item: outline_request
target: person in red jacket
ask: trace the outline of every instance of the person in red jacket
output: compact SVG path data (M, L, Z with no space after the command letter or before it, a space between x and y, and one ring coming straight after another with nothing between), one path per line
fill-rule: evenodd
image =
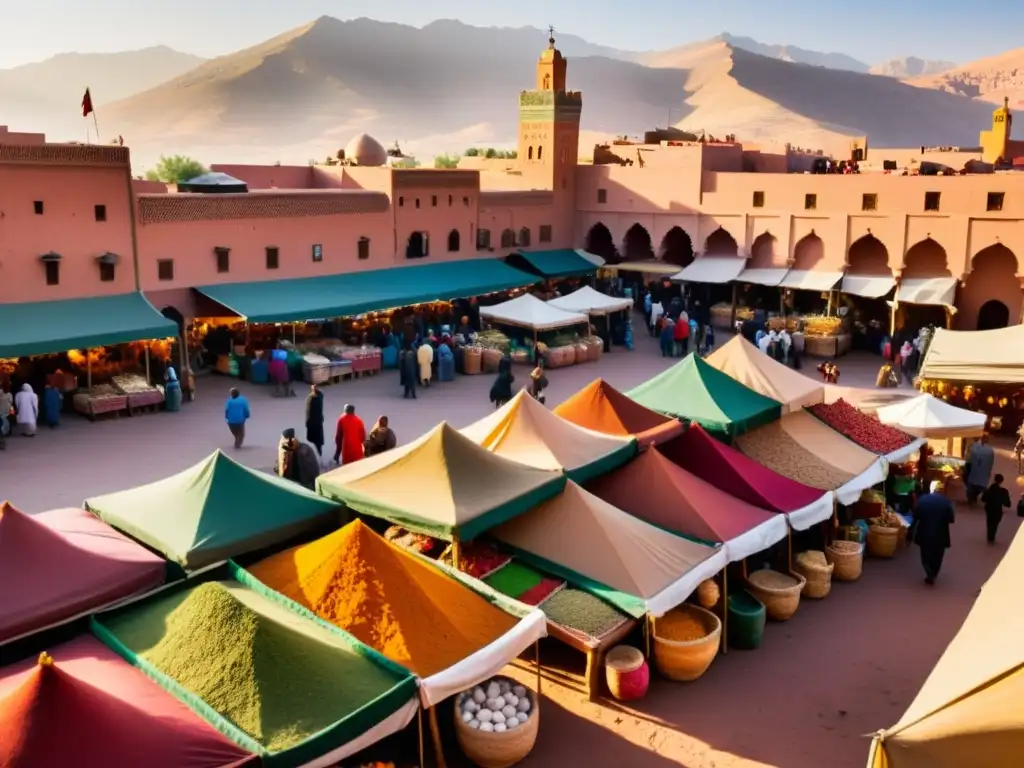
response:
M690 332L689 321L685 312L683 312L675 324L673 334L674 334L675 350L676 356L680 356L685 357L688 352L688 345Z
M342 415L337 422L335 439L336 451L334 457L335 464L347 464L364 458L364 443L366 439L366 432L364 423L355 413L354 405L346 404Z

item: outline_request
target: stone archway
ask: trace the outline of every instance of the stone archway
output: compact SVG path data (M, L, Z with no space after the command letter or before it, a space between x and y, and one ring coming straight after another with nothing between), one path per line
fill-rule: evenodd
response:
M947 254L942 245L930 238L926 238L910 248L905 255L902 272L902 276L910 278L919 277L926 278L946 276L951 276L947 260Z
M799 239L794 249L794 255L792 269L796 271L811 271L825 258L824 243L821 237L812 232Z
M624 238L622 251L624 259L631 261L645 260L654 258L652 239L647 229L637 222L629 228Z
M415 231L408 238L406 250L406 259L418 259L423 258L427 255L426 246L426 238L422 232Z
M662 261L684 268L692 263L695 257L691 238L683 228L677 226L671 228L666 234L662 240L660 249L661 253L660 257Z
M737 256L739 251L738 243L732 235L721 226L709 235L705 242L704 254L710 256Z
M615 263L618 259L618 255L611 232L603 223L599 222L591 227L586 236L585 241L585 250L603 258L610 263Z
M990 330L1004 328L1010 326L1010 310L1004 303L996 299L985 302L978 311L976 322L976 330Z
M748 269L764 269L782 266L779 262L777 251L778 239L768 232L764 232L755 239L751 248L751 256L746 265Z
M988 325L1002 320L1003 313L998 304L1006 305L1007 324L1019 323L1024 297L1018 272L1018 260L1014 252L999 242L978 252L971 261L971 268L957 299L957 327L965 330L980 329L982 320ZM983 315L981 311L991 304Z
M848 273L852 275L891 275L892 271L889 265L889 256L887 248L879 239L870 234L866 234L852 244L849 250L847 259Z

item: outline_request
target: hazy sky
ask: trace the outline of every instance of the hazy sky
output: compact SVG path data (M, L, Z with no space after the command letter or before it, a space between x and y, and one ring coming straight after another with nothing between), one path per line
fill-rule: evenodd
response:
M107 0L95 4L76 0L0 0L4 19L0 32L0 69L39 60L64 51L103 52L134 49L159 44L205 56L215 56L251 45L326 14L344 19L362 16L420 26L438 18L454 18L479 26L554 26L598 43L630 50L662 49L714 36L724 31L770 43L785 43L813 50L843 52L869 63L906 55L965 62L1021 46L1024 27L1024 4L1005 0L857 0L851 3L834 0L655 0L638 3L606 0L376 0L367 3L344 0Z

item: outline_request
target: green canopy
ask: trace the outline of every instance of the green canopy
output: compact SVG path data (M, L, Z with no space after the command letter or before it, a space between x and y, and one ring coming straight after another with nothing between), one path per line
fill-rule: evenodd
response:
M13 358L92 348L133 341L165 338L178 335L179 330L177 324L161 315L140 292L90 298L18 303L0 303L0 358Z
M582 256L575 249L554 249L541 251L519 251L510 255L506 260L510 266L537 274L545 278L558 278L591 274L598 269L599 264Z
M626 393L630 398L649 409L691 422L696 422L710 432L732 436L776 420L781 416L782 404L751 389L710 365L697 355L691 354L677 364Z
M494 258L472 259L314 277L212 285L198 288L201 293L252 322L290 322L350 316L424 302L477 296L532 284L538 280L535 276L519 271Z
M241 465L218 450L199 464L160 481L86 500L85 507L111 526L125 533L187 569L192 570L285 541L305 531L314 529L331 518L339 506L291 482Z

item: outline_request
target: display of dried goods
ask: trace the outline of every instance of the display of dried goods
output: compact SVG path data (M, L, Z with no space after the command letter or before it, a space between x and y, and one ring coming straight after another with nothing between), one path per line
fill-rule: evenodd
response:
M852 554L859 553L863 545L855 541L837 539L829 545L831 548L837 552L845 554Z
M114 390L122 394L128 394L145 392L155 389L151 385L147 383L145 377L135 374L114 375L111 380L111 384Z
M621 613L613 607L591 594L578 589L568 587L555 593L540 606L550 621L561 626L584 634L591 637L599 638L628 621L628 617Z
M494 349L504 353L508 352L510 348L510 340L505 334L493 329L489 329L478 332L476 336L476 344L486 349Z
M851 480L853 476L827 462L798 443L776 422L736 437L736 446L744 453L768 468L788 478L820 490L835 490Z
M871 488L863 491L860 498L860 501L871 503L885 503L885 495L876 489Z
M458 717L472 728L487 732L503 732L514 729L527 722L536 710L533 692L509 678L498 676L458 695L456 702Z
M516 599L524 604L534 606L539 606L552 596L566 587L566 582L558 579L545 577L540 583L519 595Z
M803 318L803 331L806 337L826 337L837 336L841 332L842 326L842 318L823 315L805 315Z
M823 551L816 550L809 550L797 554L794 559L798 566L808 567L812 569L819 568L826 568L829 564Z
M426 555L434 554L440 549L441 541L425 535L412 532L398 525L392 525L385 531L384 538L388 541L411 551Z
M902 517L887 508L880 516L868 519L869 524L885 528L892 528L899 529L905 527L905 522Z
M512 558L508 555L501 552L492 544L487 542L474 541L460 544L459 561L459 570L473 577L482 579L511 562ZM441 556L441 561L448 565L452 566L452 547L448 547Z
M774 316L767 319L767 325L770 330L780 331L784 328L791 334L800 330L801 318L797 316L792 316L784 317Z
M703 621L691 611L677 608L670 611L656 621L655 628L655 636L674 642L692 642L706 637L709 633Z
M914 437L893 427L883 424L875 418L859 410L844 400L840 399L831 404L816 404L807 409L822 422L862 447L879 455L885 455L902 449L914 441Z

